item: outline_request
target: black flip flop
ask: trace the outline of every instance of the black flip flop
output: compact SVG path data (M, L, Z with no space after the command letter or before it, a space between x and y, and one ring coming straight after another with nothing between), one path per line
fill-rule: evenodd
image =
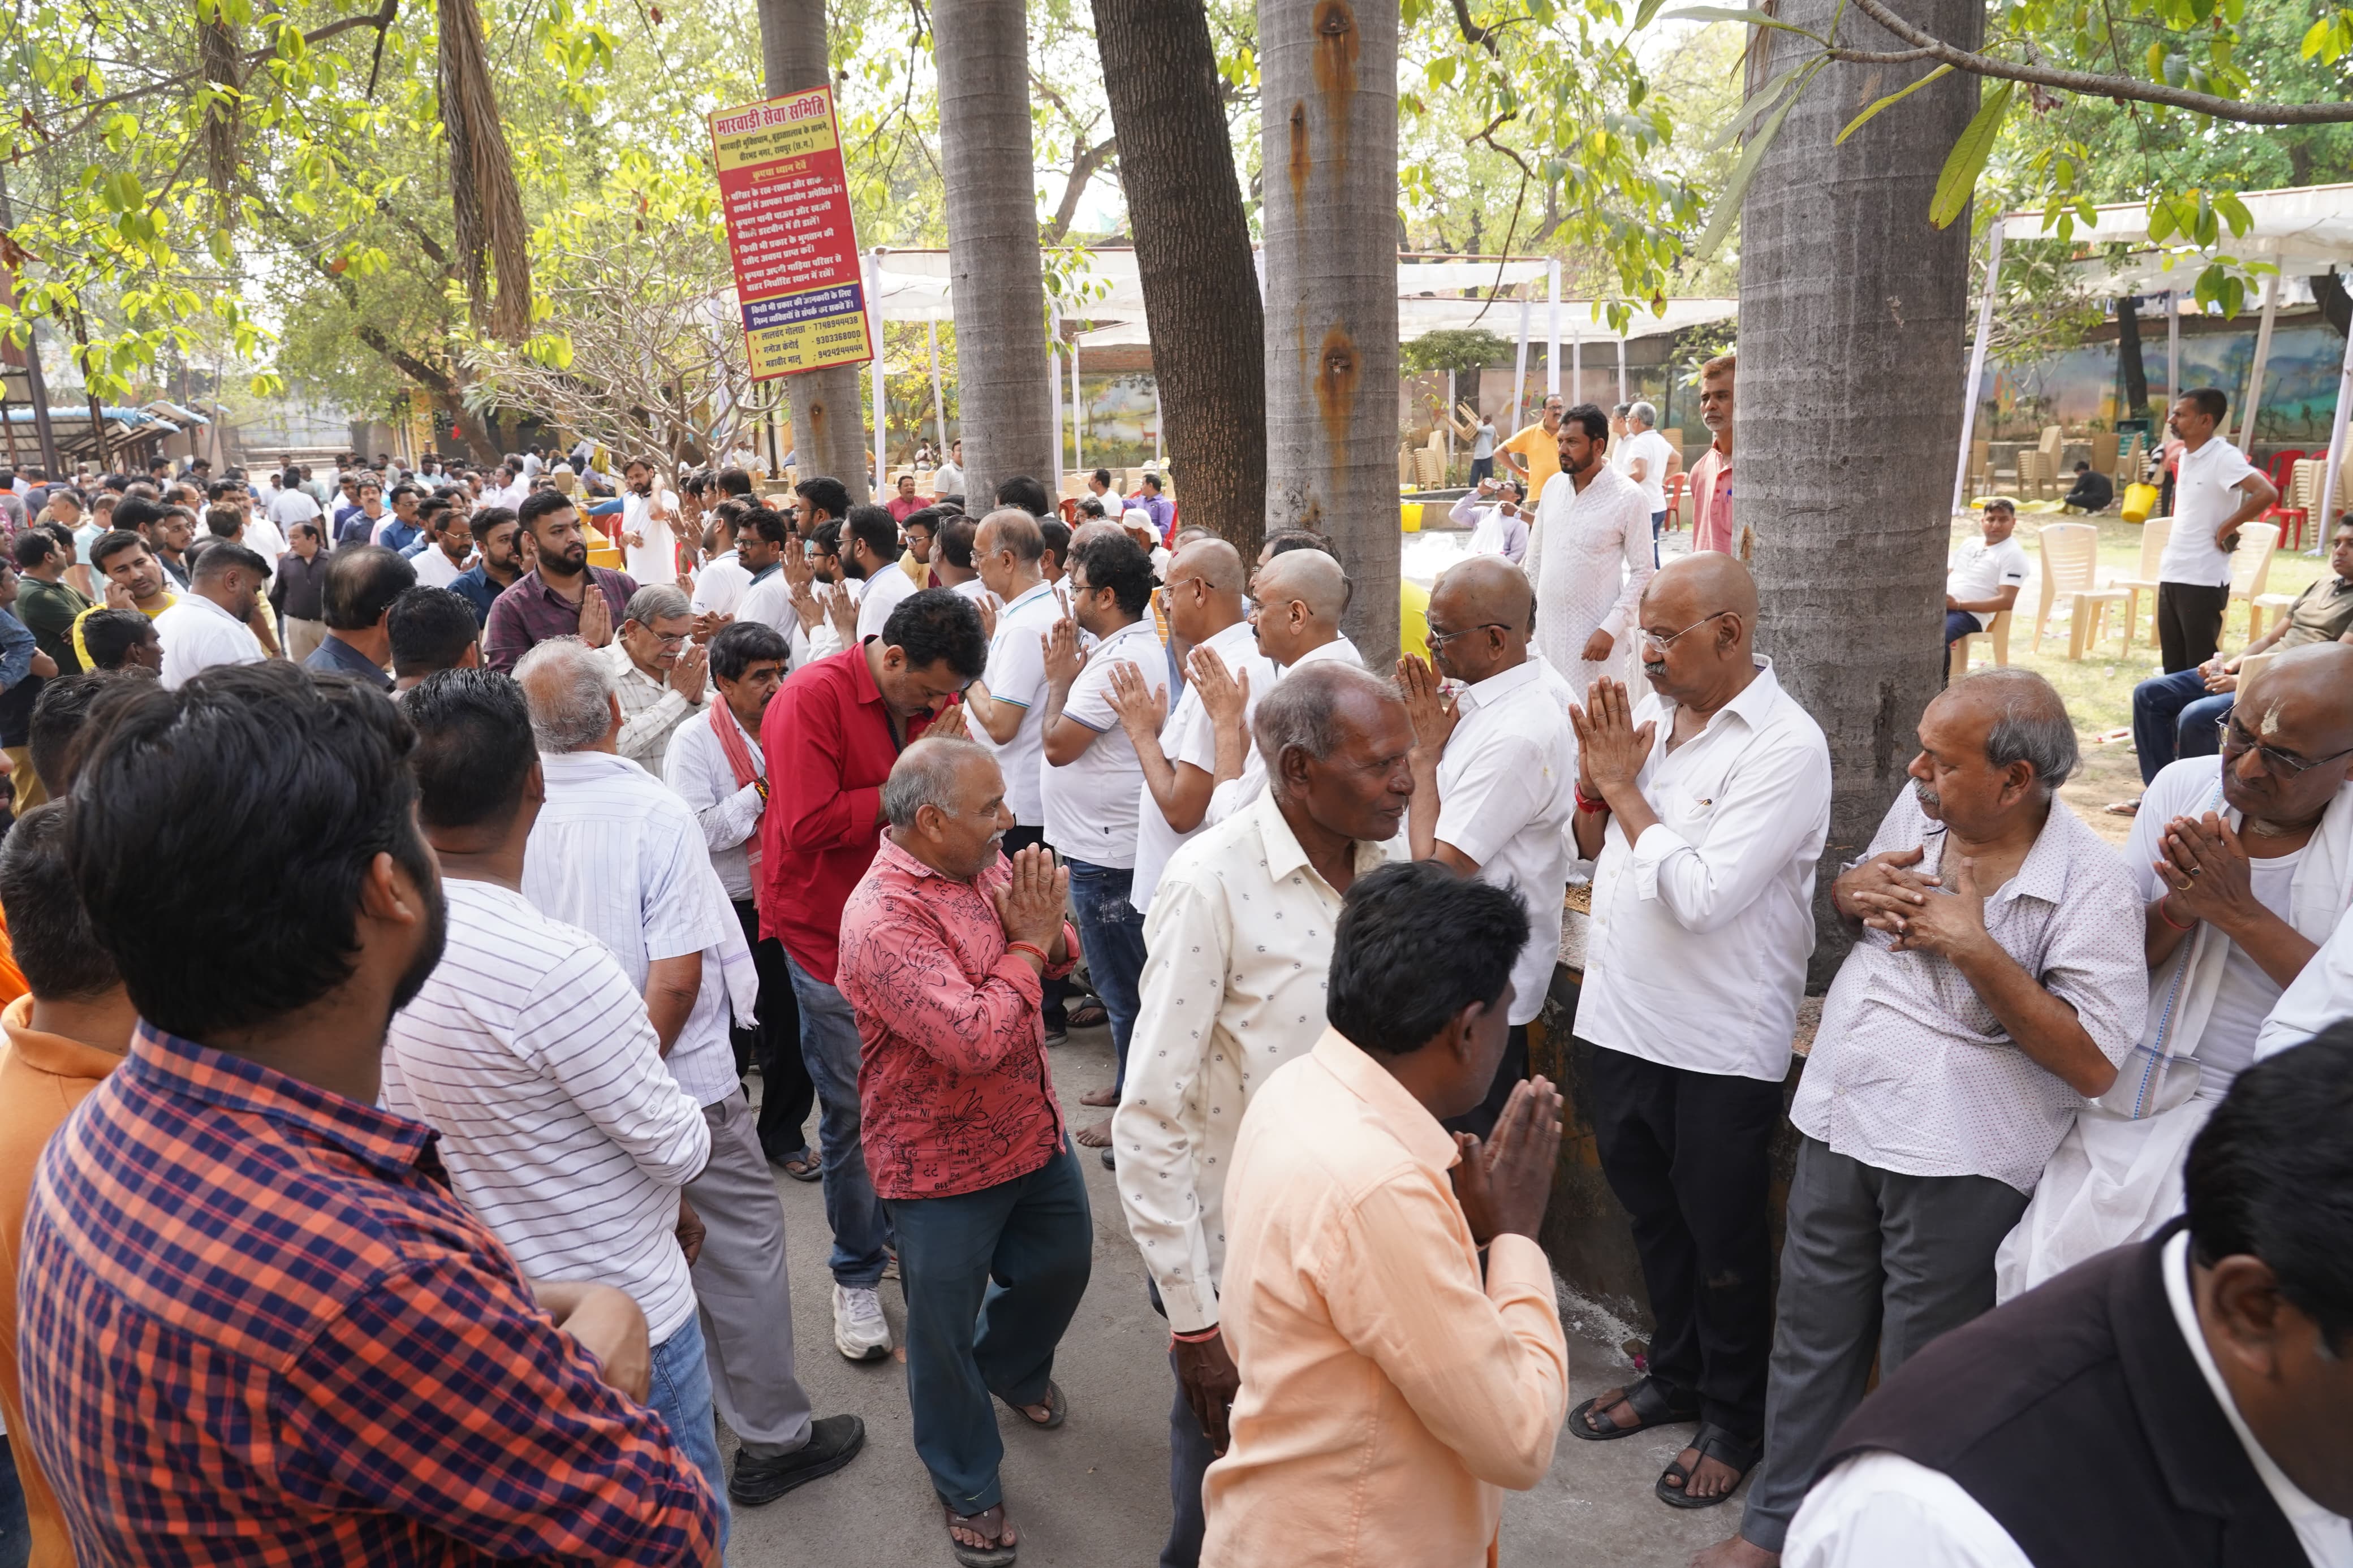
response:
M1760 1444L1742 1441L1717 1424L1702 1422L1689 1446L1704 1458L1713 1458L1736 1471L1734 1485L1715 1496L1702 1499L1689 1497L1683 1490L1692 1475L1680 1462L1671 1462L1654 1487L1655 1495L1671 1508L1692 1510L1715 1507L1729 1500L1762 1456ZM1681 1484L1669 1485L1669 1477Z
M963 1568L1008 1568L1018 1561L1018 1544L989 1547L973 1547L957 1541L951 1531L950 1542L955 1558ZM957 1515L943 1505L950 1520L968 1524L978 1516Z
M1030 1426L1040 1430L1052 1430L1062 1426L1067 1417L1067 1401L1058 1384L1050 1379L1046 1387L1044 1402L1049 1409L1049 1416L1043 1421L1037 1420L1020 1405L1000 1393L995 1395Z
M1599 1430L1587 1419L1599 1403L1599 1398L1587 1400L1571 1412L1567 1425L1573 1435L1589 1441L1608 1441L1651 1430L1658 1426L1697 1419L1699 1411L1696 1400L1686 1394L1685 1401L1678 1401L1669 1387L1654 1376L1647 1374L1624 1388L1622 1399L1641 1419L1640 1426L1612 1426Z

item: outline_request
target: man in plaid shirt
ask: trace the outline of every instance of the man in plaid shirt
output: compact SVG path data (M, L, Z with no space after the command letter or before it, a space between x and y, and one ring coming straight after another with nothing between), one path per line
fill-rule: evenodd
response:
M93 720L76 796L69 864L97 939L113 956L141 1020L125 1061L47 1146L26 1212L20 1310L26 1437L57 1491L82 1563L406 1565L496 1559L665 1566L717 1562L714 1499L646 1397L649 1354L645 1318L627 1294L605 1286L533 1282L450 1192L431 1128L377 1108L379 1059L390 1016L421 987L443 948L442 900L434 859L416 827L410 725L380 692L277 661L206 671L175 690L129 688Z

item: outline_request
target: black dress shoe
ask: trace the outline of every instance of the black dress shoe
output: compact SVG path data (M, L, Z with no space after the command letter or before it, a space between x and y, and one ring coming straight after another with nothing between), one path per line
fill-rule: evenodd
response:
M852 1414L823 1417L813 1422L809 1442L799 1450L774 1458L740 1455L728 1484L728 1498L737 1506L754 1507L772 1502L798 1487L842 1468L858 1454L866 1437L862 1420Z

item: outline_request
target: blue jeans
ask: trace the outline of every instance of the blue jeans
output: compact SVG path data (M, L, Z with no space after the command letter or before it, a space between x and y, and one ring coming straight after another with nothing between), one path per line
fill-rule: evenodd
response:
M1662 509L1651 513L1654 569L1660 564L1660 542L1665 521L1669 514L1667 510Z
M717 1444L712 1387L709 1376L704 1342L697 1318L690 1316L681 1327L651 1350L650 1406L662 1416L681 1451L702 1471L715 1499L720 1560L723 1561L731 1520L726 1475Z
M824 1203L834 1242L828 1264L838 1285L871 1289L881 1279L890 1231L888 1217L875 1194L862 1149L859 1073L862 1049L853 1010L837 988L814 978L787 952L790 978L798 1003L802 1057L818 1098Z
M1090 1279L1093 1235L1087 1187L1068 1138L1059 1151L1036 1171L977 1191L934 1198L889 1201L900 1238L902 1285L907 1306L906 1371L914 1446L942 1501L960 1514L981 1513L1003 1501L998 1470L1003 1450L991 1395L1019 1405L1044 1401L1056 1352Z
M1491 456L1483 458L1473 458L1470 460L1469 476L1470 484L1474 487L1482 480L1493 477L1494 458Z
M2133 731L2140 771L2145 785L2167 764L2181 758L2218 754L2220 748L2218 725L2235 702L2234 693L2210 694L2199 671L2193 668L2146 679L2136 686L2132 699Z
M1130 1039L1140 1005L1140 979L1145 962L1144 918L1131 904L1133 869L1099 867L1073 859L1066 862L1070 876L1070 898L1093 985L1107 1012L1118 1065L1114 1091L1123 1084Z
M1944 641L1945 651L1948 661L1953 645L1964 637L1982 630L1976 615L1969 611L1949 610L1946 614Z

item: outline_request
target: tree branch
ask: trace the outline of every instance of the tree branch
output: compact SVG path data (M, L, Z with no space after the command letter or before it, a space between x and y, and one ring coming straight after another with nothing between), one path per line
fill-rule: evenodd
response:
M2257 125L2353 123L2353 102L2300 104L2240 101L2121 77L2018 64L1956 47L1908 22L1878 0L1852 0L1856 8L1918 52L1902 55L1848 50L1835 46L1827 51L1831 58L1858 63L1885 63L1898 59L1931 58L1972 74L2029 83L2080 94L2152 103L2190 110L2216 119Z
M1085 189L1096 174L1117 154L1117 142L1115 135L1091 148L1074 148L1072 164L1062 196L1053 217L1047 226L1043 243L1059 246L1065 238Z
M1492 57L1500 58L1500 48L1494 37L1494 29L1480 26L1473 23L1469 14L1468 0L1452 0L1452 6L1460 31L1466 43L1485 47Z

